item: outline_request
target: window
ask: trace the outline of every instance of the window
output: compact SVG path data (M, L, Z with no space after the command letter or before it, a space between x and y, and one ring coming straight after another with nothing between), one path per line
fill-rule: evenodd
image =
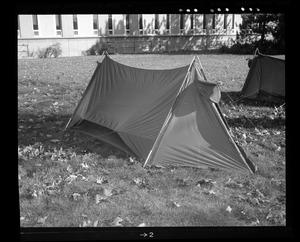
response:
M78 35L78 22L77 15L73 15L73 25L74 35Z
M108 34L111 35L113 34L113 29L112 18L112 14L109 14L108 17Z
M37 15L32 15L33 27L34 36L38 36L39 34L38 23L38 19Z
M159 25L159 15L157 14L155 14L155 27L154 25L155 29L155 33L157 34L158 33Z
M184 30L184 19L185 15L184 14L180 14L180 33L182 34Z
M126 26L125 25L126 30L126 34L130 34L130 21L129 14L126 14L125 18Z
M215 29L215 24L216 20L215 22L216 18L216 16L217 15L213 14L212 23L212 29Z
M191 28L190 26L191 30L191 34L194 34L194 14L191 14L190 17L190 22L191 20L190 24Z
M234 29L235 19L235 14L232 14L232 29Z
M203 29L206 29L206 14L203 14Z
M224 14L224 22L223 29L227 29L227 20L228 14Z
M20 32L20 19L18 15L18 30L17 31L18 37L21 37Z
M167 33L170 33L170 14L167 14L166 19L166 27Z
M98 36L98 28L99 30L98 26L98 22L99 24L98 19L98 15L95 15L94 13L93 18L93 34L94 36Z
M142 14L140 14L138 15L139 27L139 34L143 34L143 19Z
M55 15L56 25L56 35L58 36L62 36L62 26L61 15Z

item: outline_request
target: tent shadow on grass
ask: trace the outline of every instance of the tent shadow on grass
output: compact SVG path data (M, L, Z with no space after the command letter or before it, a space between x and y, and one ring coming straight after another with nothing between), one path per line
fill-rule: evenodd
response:
M254 128L253 124L258 127L265 129L273 129L282 128L282 126L285 126L285 119L280 117L276 117L272 119L271 117L264 115L259 116L261 117L250 117L248 116L246 120L242 112L239 117L226 117L227 124L231 127L237 127L250 128ZM239 100L241 99L240 95L240 91L222 92L222 96L221 100L222 106L228 105L229 107L234 106L238 107L239 105L257 107L277 107L284 103L284 101L280 102L272 102L264 100L249 99L245 99Z
M254 117L252 118L247 117L247 119L245 119L242 115L241 117L233 118L226 118L227 124L228 122L229 127L242 127L248 129L252 129L254 128L253 124L254 124L256 128L263 129L281 129L283 125L284 127L285 125L285 119L281 118L277 118L273 119L263 116L259 118Z
M77 132L71 130L63 131L71 115L66 115L58 113L52 113L49 115L44 115L43 114L44 118L32 113L24 113L20 112L18 116L19 122L19 127L21 126L23 128L19 128L18 141L18 146L25 146L32 145L37 142L40 142L47 147L52 148L60 149L61 147L64 149L73 149L77 153L89 153L87 152L95 153L99 155L104 159L112 156L123 159L128 158L128 154L120 150L109 144L103 142L97 139L87 135Z
M221 102L228 105L238 105L242 104L247 106L262 107L272 107L276 106L277 107L285 103L285 100L274 100L254 99L242 98L241 95L241 91L232 91L226 92L222 91L221 94ZM234 104L232 101L232 100L235 102Z

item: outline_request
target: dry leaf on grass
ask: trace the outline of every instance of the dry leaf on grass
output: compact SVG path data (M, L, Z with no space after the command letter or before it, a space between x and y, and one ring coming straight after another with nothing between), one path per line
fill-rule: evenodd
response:
M100 221L96 220L93 224L94 227L97 227L98 226L98 222Z
M96 194L95 199L95 203L97 204L108 199L109 197L113 195L112 190L113 189L110 189L104 188L102 192L102 194Z
M40 218L37 220L37 224L38 223L44 224L48 216L48 215L42 218Z
M117 217L117 219L116 217L112 223L112 225L117 227L120 226L124 226L120 223L123 222L123 219L119 217Z
M109 197L98 194L96 194L95 199L95 203L97 204L101 202L106 200L106 199Z
M232 209L229 205L226 209L226 211L230 213L232 210Z
M74 193L72 194L73 200L77 201L78 199L81 195L78 193Z
M103 184L108 183L108 180L103 177L97 177L96 183L99 184Z

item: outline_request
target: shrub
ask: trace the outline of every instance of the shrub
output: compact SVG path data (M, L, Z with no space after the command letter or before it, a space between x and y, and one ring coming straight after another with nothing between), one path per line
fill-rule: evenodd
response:
M255 50L255 48L253 44L246 43L242 44L238 42L229 47L225 45L222 45L219 50L220 53L233 54L253 54L253 53Z
M45 58L52 57L56 58L61 55L62 52L61 47L61 43L56 43L52 45L45 48L41 49L38 50L38 57L41 58Z
M260 41L256 41L251 43L241 43L240 41L236 41L231 47L226 46L228 45L223 45L219 48L219 52L221 53L230 54L252 54L254 53L256 48L258 48L261 53L271 55L278 55L285 54L285 46L282 44L278 42L270 41L264 41L262 44Z
M107 51L107 44L108 43L104 42L97 41L96 44L95 44L83 53L85 55L100 55L105 51Z

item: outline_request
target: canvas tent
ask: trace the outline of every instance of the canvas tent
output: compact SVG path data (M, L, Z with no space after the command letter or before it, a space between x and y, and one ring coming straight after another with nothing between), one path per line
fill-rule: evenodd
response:
M256 98L260 96L278 99L285 99L285 56L276 56L264 55L260 53L257 48L256 52L257 54L251 62L250 69L247 76L246 80L241 92L241 98Z
M225 169L233 169L254 172L255 168L243 151L233 140L228 131L228 127L219 109L220 91L217 85L207 81L199 59L195 57L189 66L165 70L150 70L131 67L118 63L107 56L98 65L85 91L66 128L76 130L92 136L115 146L128 153L144 160L146 165L158 164L163 166L169 164L182 166L205 167L213 167Z

